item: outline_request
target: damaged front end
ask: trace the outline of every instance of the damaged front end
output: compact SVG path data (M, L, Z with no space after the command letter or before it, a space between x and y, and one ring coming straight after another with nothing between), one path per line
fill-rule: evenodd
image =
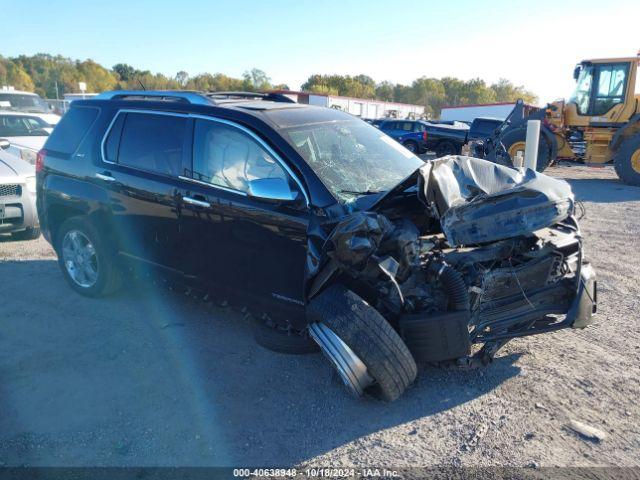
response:
M426 362L456 361L463 366L489 362L498 349L510 339L570 327L586 327L596 310L596 283L594 269L584 260L580 231L573 216L574 198L568 183L529 170L519 171L470 157L452 156L429 162L366 210L349 213L339 221L316 226L314 235L310 236L307 295L310 300L332 282L342 282L376 308L400 333L416 360Z

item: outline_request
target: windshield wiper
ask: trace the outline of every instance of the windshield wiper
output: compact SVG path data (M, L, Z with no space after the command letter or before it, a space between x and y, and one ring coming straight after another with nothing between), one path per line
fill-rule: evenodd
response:
M381 193L383 191L376 191L370 190L362 191L342 190L338 192L342 193L358 195L372 195Z

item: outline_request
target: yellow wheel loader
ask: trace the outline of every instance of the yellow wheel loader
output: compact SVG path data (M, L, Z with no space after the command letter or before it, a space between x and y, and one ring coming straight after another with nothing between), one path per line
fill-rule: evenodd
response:
M602 165L612 162L620 179L628 184L640 185L640 93L636 93L637 72L640 56L632 57L585 60L578 64L574 71L576 86L574 93L567 101L561 100L549 104L544 108L526 115L523 103L519 101L509 116L484 146L484 157L497 163L510 164L518 151L524 152L527 120L539 118L542 122L538 155L537 170L541 171L558 158L565 159L579 159L588 165Z

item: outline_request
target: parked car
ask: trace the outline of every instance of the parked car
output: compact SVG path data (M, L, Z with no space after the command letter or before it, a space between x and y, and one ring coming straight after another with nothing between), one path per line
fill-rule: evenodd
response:
M4 89L0 91L0 111L12 111L31 114L32 116L36 116L46 122L50 126L57 124L61 117L53 112L51 107L40 96L35 93L15 90L8 90Z
M479 159L452 156L425 163L371 125L338 110L292 103L279 95L148 92L108 92L92 100L75 100L37 158L37 205L44 234L57 253L62 274L73 290L91 298L115 292L130 269L173 277L255 311L255 334L258 342L274 350L301 353L320 347L349 389L357 395L370 393L386 400L395 400L416 377L416 362L453 362L460 365L484 365L512 338L590 324L595 309L596 287L594 270L584 258L571 189L566 182L529 171L526 175Z
M0 137L10 141L10 146L8 151L13 154L34 165L37 153L44 145L49 135L53 128L43 120L30 114L24 114L13 112L0 111Z
M10 234L14 240L28 240L37 238L40 234L35 202L36 185L35 170L34 166L28 164L19 158L7 152L10 143L5 139L0 138L0 234Z
M411 152L417 155L425 152L427 147L427 137L426 130L423 123L415 120L389 119L383 119L374 125L407 148Z
M434 151L438 157L459 154L462 146L466 141L467 127L429 123L429 122L418 120L385 119L378 125L378 128L402 144L413 153L418 154L428 151Z

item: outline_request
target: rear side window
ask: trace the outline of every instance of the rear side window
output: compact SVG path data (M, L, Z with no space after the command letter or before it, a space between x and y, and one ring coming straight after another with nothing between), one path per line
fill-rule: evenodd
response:
M99 111L97 108L87 107L76 107L71 109L63 117L55 127L52 133L46 143L46 149L65 154L71 154L76 151L80 143L93 124L98 115Z
M173 176L178 176L181 170L183 149L187 123L187 118L170 115L137 113L127 113L122 130L117 156L117 163L138 169Z

